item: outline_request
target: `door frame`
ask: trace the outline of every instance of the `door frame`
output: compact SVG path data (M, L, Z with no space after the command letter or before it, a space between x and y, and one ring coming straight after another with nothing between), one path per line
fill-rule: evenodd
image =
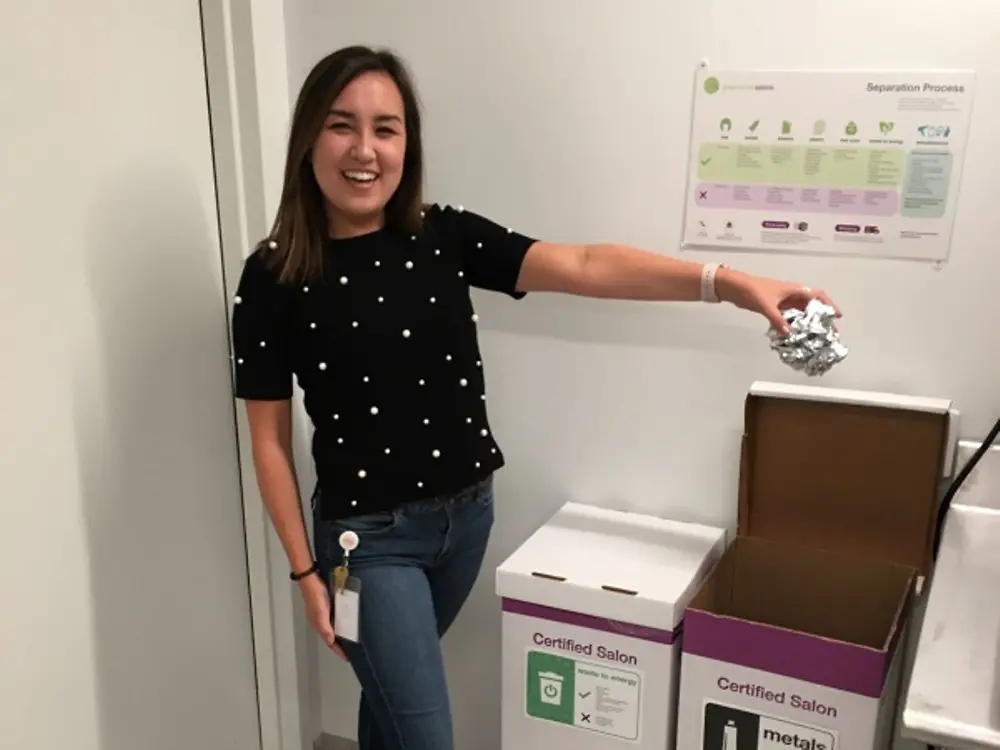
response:
M283 4L280 0L200 0L208 107L210 115L224 277L227 296L231 296L249 250L267 233L280 199L286 131L290 112ZM238 403L236 412L255 664L262 750L311 750L320 730L315 651L294 585L287 580L287 564L279 541L270 523L258 491L253 466L245 410Z

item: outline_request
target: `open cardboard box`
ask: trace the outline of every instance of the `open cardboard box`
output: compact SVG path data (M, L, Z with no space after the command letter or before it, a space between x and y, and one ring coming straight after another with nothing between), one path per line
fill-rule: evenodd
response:
M726 748L727 738L744 733L757 734L757 747L862 750L885 747L892 733L897 690L897 658L918 579L926 574L932 563L932 542L940 482L948 459L950 400L756 382L746 401L740 472L738 535L691 602L686 615L677 748Z

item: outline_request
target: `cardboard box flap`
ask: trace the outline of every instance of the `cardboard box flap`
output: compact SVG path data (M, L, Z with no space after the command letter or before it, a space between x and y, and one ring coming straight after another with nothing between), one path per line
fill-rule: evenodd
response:
M892 394L758 382L753 385L746 400L739 489L739 535L822 549L873 560L908 565L925 575L931 563L933 530L949 433L950 400L908 397Z
M726 533L724 529L685 523L569 502L525 541L497 570L497 593L505 598L651 627L672 628L680 622L685 606L706 574L726 548Z

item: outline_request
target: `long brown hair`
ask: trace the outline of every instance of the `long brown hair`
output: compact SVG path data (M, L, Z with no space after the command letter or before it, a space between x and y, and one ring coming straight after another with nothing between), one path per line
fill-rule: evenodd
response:
M277 213L268 236L258 246L280 270L280 280L298 282L317 279L322 275L323 246L328 236L328 225L323 195L314 175L311 162L311 151L327 117L330 106L345 87L361 74L373 71L384 72L392 78L401 93L407 139L401 182L385 208L385 227L393 232L417 233L421 225L423 174L423 157L419 105L412 79L403 61L391 51L360 46L349 46L331 53L318 62L309 73L298 94L289 132L283 188Z

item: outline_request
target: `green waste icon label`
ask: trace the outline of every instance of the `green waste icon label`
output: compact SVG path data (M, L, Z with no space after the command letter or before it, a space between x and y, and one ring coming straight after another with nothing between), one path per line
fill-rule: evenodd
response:
M633 741L638 741L641 691L641 676L636 673L609 667L601 664L581 661L541 651L527 651L525 708L528 716Z

